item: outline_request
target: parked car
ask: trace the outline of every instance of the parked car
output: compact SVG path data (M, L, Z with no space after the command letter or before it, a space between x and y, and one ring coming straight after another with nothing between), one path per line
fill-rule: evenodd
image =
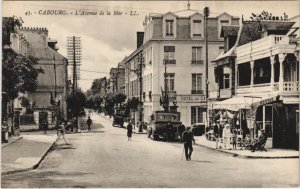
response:
M203 136L201 135L205 134L205 124L203 123L195 123L192 127L192 131L195 136Z

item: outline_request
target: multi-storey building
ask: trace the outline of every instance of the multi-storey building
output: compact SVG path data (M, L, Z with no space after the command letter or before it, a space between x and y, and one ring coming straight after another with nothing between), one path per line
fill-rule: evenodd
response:
M244 133L248 133L255 138L259 136L262 131L265 131L269 137L266 147L281 148L290 148L299 149L299 133L299 43L295 39L299 38L296 32L299 28L294 22L283 20L263 20L259 21L243 21L240 27L235 45L227 52L221 54L216 60L218 67L222 68L220 72L225 72L225 67L231 75L229 83L234 84L234 96L225 96L231 98L213 104L212 109L222 110L227 112L227 116L231 117L233 127L241 128ZM228 67L221 65L228 60Z
M118 67L116 68L112 68L110 69L109 88L109 92L114 93L112 94L118 93L122 93L124 94L125 92L124 87L125 89L124 83L125 85L125 69L123 64L122 67L118 65Z
M21 27L17 29L19 34L25 38L28 42L28 49L26 54L34 57L38 59L38 65L36 65L44 70L44 74L39 74L38 79L38 84L37 88L35 92L26 94L34 111L34 121L37 125L39 122L39 112L43 110L48 112L48 122L52 123L54 118L53 113L53 107L50 102L52 92L53 98L56 96L56 101L60 101L59 111L61 115L59 116L66 118L67 114L67 104L66 104L68 84L67 75L67 59L59 53L57 51L58 49L56 45L57 41L49 38L48 34L48 30L45 28L37 28ZM12 47L16 46L18 45L13 45L18 42L17 36L11 36L12 40Z
M138 33L138 48L131 54L122 61L126 64L125 75L125 85L126 93L129 98L135 96L142 96L143 106L143 120L147 122L149 117L154 111L162 109L160 105L160 98L162 93L162 89L166 89L171 105L173 101L177 101L178 110L181 114L181 120L184 124L189 125L199 122L201 123L205 121L206 114L205 81L205 52L204 19L203 15L197 11L187 10L176 12L169 12L165 14L151 14L145 18L144 25L144 29L143 43L141 44L141 33ZM217 84L214 82L213 65L211 61L215 59L224 46L223 38L219 37L223 25L239 25L239 18L223 13L216 17L208 17L208 24L208 70L209 90L214 90ZM140 73L142 69L142 78L140 78Z

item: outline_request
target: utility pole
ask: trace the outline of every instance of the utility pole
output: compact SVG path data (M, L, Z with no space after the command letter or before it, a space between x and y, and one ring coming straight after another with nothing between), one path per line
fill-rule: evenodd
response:
M207 31L207 27L209 12L209 8L207 7L204 8L204 12L205 28L205 57L206 55L205 60L206 60L205 65L205 75L206 79L205 77L206 87L206 101L208 98L208 40Z
M55 55L53 56L54 70L54 96L55 100L57 96L57 87L56 72L56 64Z
M71 68L72 66L72 70L71 70L73 77L72 94L74 97L75 92L77 89L77 80L80 79L80 67L82 59L81 56L81 41L80 37L72 36L73 37L68 37L67 49L68 61Z
M80 77L80 72L81 58L81 41L80 37L79 37L71 36L73 37L68 37L67 50L68 61L71 68L73 65L73 78L72 93L73 101L75 101L75 92L77 89L77 81ZM73 118L75 115L76 119L76 126L78 129L78 117L77 113L73 114L74 112L72 114ZM78 131L80 130L79 128ZM72 129L73 131L73 128Z
M208 100L209 96L208 89L208 36L207 27L208 23L209 9L210 8L206 7L204 9L204 13L205 29L205 84L206 92L205 96L206 106L206 128L209 124L209 111Z
M140 89L140 110L139 115L140 125L139 132L142 132L142 115L143 109L142 111L143 105L142 98L143 86L142 71L143 61L143 57L142 50L139 56L140 58L139 63L140 61L139 68L139 73Z

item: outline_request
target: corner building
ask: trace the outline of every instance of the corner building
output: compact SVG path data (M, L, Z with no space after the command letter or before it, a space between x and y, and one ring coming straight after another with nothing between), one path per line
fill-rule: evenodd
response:
M204 21L204 17L200 12L189 10L175 12L169 12L165 14L151 14L144 19L144 34L142 44L141 41L141 32L137 32L137 49L122 61L125 65L125 91L128 98L136 97L140 97L140 82L142 82L143 120L149 122L149 117L155 110L162 110L160 103L160 99L162 92L166 87L169 98L170 104L175 101L177 102L178 110L181 114L181 121L186 125L190 125L196 123L204 123L206 119L205 77L205 38L204 34L205 28ZM239 18L230 15L226 13L222 13L218 17L208 17L208 70L209 90L215 90L217 87L214 77L214 66L212 62L224 48L224 40L220 36L222 26L227 25L239 25ZM139 79L139 73L135 70L139 70L141 62L142 64L142 80Z

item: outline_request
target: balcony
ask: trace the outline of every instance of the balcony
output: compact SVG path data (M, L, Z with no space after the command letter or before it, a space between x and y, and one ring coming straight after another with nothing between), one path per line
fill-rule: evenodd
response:
M176 60L174 60L164 59L164 64L176 64Z
M297 81L295 82L283 82L283 93L298 93L299 91L299 82Z
M191 64L203 64L205 62L202 60L191 60Z
M260 54L270 54L270 49L272 49L272 54L283 53L294 53L295 44L293 43L294 39L284 35L270 35L268 36L263 38L237 47L236 49L237 59L237 63L242 62L249 61L251 60L240 60L249 57L249 54L252 54L252 58L255 58L255 55L260 56L262 55Z
M293 81L295 82L283 82L282 87L282 89L280 89L280 84L278 83L274 83L273 87L271 84L271 83L260 84L256 84L251 87L250 85L246 86L238 86L235 93L240 94L258 93L263 94L273 92L279 92L282 94L290 94L297 95L299 92L299 82L297 81Z
M220 98L231 98L232 96L232 90L228 88L229 89L220 89Z
M169 99L169 101L173 101L176 100L176 91L166 91ZM163 93L164 95L164 92Z
M191 94L204 94L204 91L202 90L191 90Z

